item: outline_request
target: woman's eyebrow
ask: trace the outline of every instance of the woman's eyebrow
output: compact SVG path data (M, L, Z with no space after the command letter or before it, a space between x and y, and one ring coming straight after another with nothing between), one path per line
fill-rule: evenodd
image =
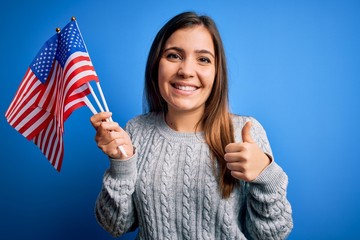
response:
M185 51L181 48L177 47L170 47L163 50L163 52L165 52L170 50L174 50L179 52L183 52Z
M215 56L212 52L205 49L201 49L203 50L197 50L194 52L199 53L210 54L214 59L215 57Z
M202 50L195 50L196 53L210 54L214 59L215 57L215 56L211 51L204 49L200 49ZM164 48L164 52L171 50L174 50L180 52L185 52L184 49L177 47L170 47L165 49Z

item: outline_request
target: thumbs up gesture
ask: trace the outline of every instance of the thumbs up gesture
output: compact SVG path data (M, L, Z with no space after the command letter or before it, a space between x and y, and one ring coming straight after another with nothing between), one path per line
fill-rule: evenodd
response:
M231 172L231 174L234 178L250 182L251 181L255 180L258 175L271 163L270 158L260 149L256 143L252 138L250 131L252 124L249 120L244 126L242 130L242 135L243 143L232 143L228 144L225 148L225 154L224 158L227 163L227 167Z

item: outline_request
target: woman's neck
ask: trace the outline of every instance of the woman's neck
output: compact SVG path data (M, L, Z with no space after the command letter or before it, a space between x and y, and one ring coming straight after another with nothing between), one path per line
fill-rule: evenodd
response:
M198 132L202 131L202 123L199 123L199 122L203 115L203 110L198 110L189 112L183 111L182 112L169 110L166 114L165 116L165 120L168 126L174 130L180 132Z

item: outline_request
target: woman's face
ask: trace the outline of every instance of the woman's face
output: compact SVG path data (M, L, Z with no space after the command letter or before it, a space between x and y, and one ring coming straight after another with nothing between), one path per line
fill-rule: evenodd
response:
M180 29L174 32L170 37L165 44L164 49L159 62L158 82L161 95L167 103L169 113L176 112L184 112L199 111L203 113L205 108L205 103L209 96L213 86L215 75L215 53L214 46L211 35L205 27L201 26L196 26L190 28Z

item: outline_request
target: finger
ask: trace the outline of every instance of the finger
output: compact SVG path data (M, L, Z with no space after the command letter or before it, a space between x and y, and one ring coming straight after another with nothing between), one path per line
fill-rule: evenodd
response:
M252 143L255 141L252 138L250 129L251 130L252 123L253 122L250 121L246 122L246 123L242 129L242 137L244 144L245 142Z
M101 122L103 122L110 118L112 115L112 113L110 112L101 112L97 114L94 114L90 119L90 121L94 128L97 129L97 126L98 128L100 124L101 126Z
M245 170L245 168L243 164L239 162L229 162L231 163L227 163L226 165L229 170L234 171L244 172Z
M124 138L124 134L125 132L119 127L117 123L113 123L103 122L98 128L95 136L95 140L98 144L99 145L104 145L108 144L112 141L118 138Z
M104 151L108 152L113 149L117 150L118 146L128 144L128 140L125 135L124 132L106 131L96 135L95 140L97 141L98 147L102 149Z
M122 143L124 142L120 139L116 139L107 144L102 145L98 145L99 148L107 155L112 158L117 159L121 158L121 152L119 151L118 144Z
M122 132L123 130L119 125L117 122L101 122L98 127L98 130L111 132L112 131L118 132Z
M243 150L244 150L244 148L242 144L243 143L232 143L228 144L225 148L225 153L228 153L239 152Z
M225 161L228 162L243 162L246 158L246 152L245 154L241 152L236 152L232 153L226 153L224 156Z

